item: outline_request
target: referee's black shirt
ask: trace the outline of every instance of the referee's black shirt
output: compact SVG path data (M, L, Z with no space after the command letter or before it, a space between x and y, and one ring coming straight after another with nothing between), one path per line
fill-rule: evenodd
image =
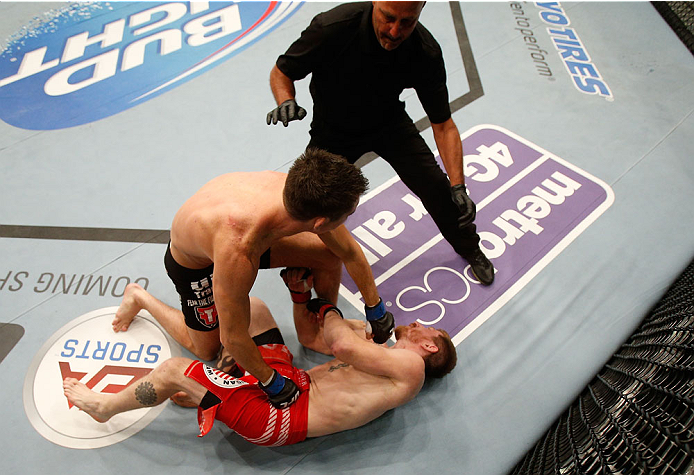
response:
M411 121L405 111L405 104L398 99L404 88L414 88L431 123L442 123L450 117L445 67L440 46L428 30L418 23L411 35L393 51L383 50L376 37L372 22L372 2L343 4L316 16L309 26L277 61L277 67L292 80L300 80L312 73L310 88L314 103L313 129L325 128L340 133L372 132L382 127Z

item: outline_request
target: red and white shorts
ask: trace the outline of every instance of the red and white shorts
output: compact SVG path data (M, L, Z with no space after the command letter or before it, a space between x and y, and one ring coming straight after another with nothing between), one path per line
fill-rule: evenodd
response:
M198 361L192 362L184 374L202 385L222 401L207 409L198 408L199 437L206 435L212 428L215 419L219 420L250 442L261 446L278 446L294 444L306 439L308 420L308 404L310 381L308 374L292 365L293 356L285 345L277 344L266 344L258 347L266 363L282 375L291 379L297 384L301 393L297 401L285 409L277 409L269 402L265 393L259 388L257 379L249 374L238 379Z

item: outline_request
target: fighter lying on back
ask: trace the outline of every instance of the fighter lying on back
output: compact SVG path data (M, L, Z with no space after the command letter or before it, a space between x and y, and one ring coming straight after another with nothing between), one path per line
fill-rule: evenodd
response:
M257 379L249 375L235 378L199 362L184 358L174 358L166 361L148 375L135 382L118 394L95 393L75 379L67 378L64 383L65 394L69 401L102 423L120 412L160 404L176 392L184 391L199 405L198 418L202 436L211 430L214 419L221 420L246 439L259 445L285 445L299 442L307 437L317 437L361 426L378 417L388 410L406 403L419 394L426 376L441 377L452 370L456 362L456 350L445 331L425 327L417 323L395 328L396 343L391 347L376 344L365 338L364 322L343 320L340 311L326 299L312 299L307 307L317 314L315 325L336 358L305 372L291 365L292 355L283 343L281 335L269 310L259 299L251 298L251 332L266 363L285 377L291 378L301 390L300 398L290 407L280 410L274 408L258 387ZM258 416L265 422L257 424Z

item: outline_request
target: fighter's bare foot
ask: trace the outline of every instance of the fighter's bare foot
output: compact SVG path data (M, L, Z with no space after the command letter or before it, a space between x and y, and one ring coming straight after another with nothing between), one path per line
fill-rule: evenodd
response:
M113 415L104 411L103 397L111 397L111 395L95 393L82 383L73 378L66 378L63 382L64 394L71 404L72 404L88 414L95 420L102 423L108 421Z
M131 323L137 314L143 307L140 301L140 297L143 292L147 292L138 284L132 283L126 286L123 299L117 311L114 319L112 325L114 332L127 331Z
M180 391L170 397L171 401L177 405L182 407L191 408L198 407L198 405L186 392Z

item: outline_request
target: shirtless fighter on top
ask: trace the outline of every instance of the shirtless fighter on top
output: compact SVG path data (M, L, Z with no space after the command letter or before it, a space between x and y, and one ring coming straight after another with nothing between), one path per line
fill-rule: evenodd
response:
M313 320L317 335L324 340L336 358L305 372L291 365L292 357L268 308L258 299L252 297L250 333L266 361L279 372L294 379L302 391L297 403L278 411L268 401L252 376L236 378L197 361L184 358L168 359L147 375L116 394L96 393L74 378L64 380L64 392L69 401L101 423L119 413L147 406L159 405L177 391L185 391L198 406L198 419L201 437L210 431L215 419L222 421L247 440L258 445L276 446L297 443L308 437L322 436L364 425L390 409L402 405L414 398L422 387L425 376L442 377L453 369L457 360L455 348L445 331L424 327L416 323L395 328L397 342L390 348L365 339L364 322L353 320L343 320L340 311L331 303L322 299L312 299L307 305L319 318Z
M166 305L135 284L129 285L113 322L114 331L125 331L141 308L149 311L173 338L198 358L209 361L217 356L221 346L247 371L261 382L260 386L276 407L285 407L296 400L300 391L292 380L282 376L265 362L248 332L250 317L249 294L260 268L299 266L311 269L317 295L332 302L337 300L343 262L365 300L367 318L371 323L375 341L384 341L390 336L394 323L392 315L386 311L377 291L371 270L360 247L343 224L356 207L369 183L359 170L341 157L316 149L310 149L297 159L287 174L278 172L230 173L211 180L189 199L175 215L171 230L171 240L165 256L165 267L180 296L182 312ZM300 344L318 351L325 351L324 345L319 345L301 327L307 319L294 315ZM292 299L305 303L311 296L310 291L292 293Z

